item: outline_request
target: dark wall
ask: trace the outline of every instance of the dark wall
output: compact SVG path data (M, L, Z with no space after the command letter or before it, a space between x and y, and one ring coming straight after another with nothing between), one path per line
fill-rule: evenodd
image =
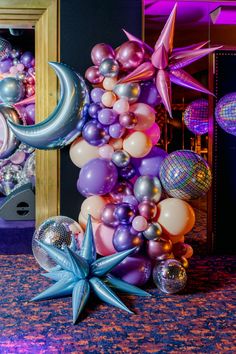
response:
M90 57L91 50L94 45L98 43L104 42L116 47L126 40L126 38L122 31L122 28L126 29L133 34L141 38L142 28L142 0L62 0L60 2L60 35L61 39L60 52L61 62L66 63L74 68L83 76L85 71L92 63ZM61 151L61 184L60 188L61 198L61 214L77 219L83 197L77 192L76 183L78 177L79 169L74 166L69 157L69 148L66 148Z
M213 182L213 222L214 250L218 253L236 253L235 238L236 233L235 228L236 180L236 136L226 133L215 121L214 132L214 139ZM217 101L225 95L232 92L236 92L236 57L235 52L222 50L216 53L215 84L215 92Z

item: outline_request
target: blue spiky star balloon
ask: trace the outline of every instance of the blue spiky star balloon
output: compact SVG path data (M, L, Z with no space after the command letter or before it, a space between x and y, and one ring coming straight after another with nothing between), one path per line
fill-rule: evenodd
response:
M40 245L57 264L57 267L50 272L42 275L57 282L55 283L37 296L32 299L32 301L62 297L63 296L72 295L73 319L73 323L76 323L87 302L91 290L103 301L128 312L132 313L110 288L109 285L121 291L135 295L144 296L150 296L150 294L134 286L114 277L114 276L108 273L135 250L135 248L121 252L105 257L100 258L96 260L96 251L93 232L92 228L91 217L89 216L84 238L81 249L79 251L75 242L71 250L67 246L62 250L39 241L37 241Z

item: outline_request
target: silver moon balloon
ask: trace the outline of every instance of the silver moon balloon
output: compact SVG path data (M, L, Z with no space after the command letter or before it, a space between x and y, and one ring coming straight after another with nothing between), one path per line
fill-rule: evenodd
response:
M49 63L55 71L60 81L61 95L60 99L56 108L49 116L47 119L37 124L29 126L20 126L8 120L8 124L12 131L19 140L26 144L35 148L44 150L53 149L59 149L71 143L75 138L79 136L84 125L87 119L87 112L89 101L89 93L83 78L72 69L63 63L49 62Z
M2 144L0 147L0 159L4 159L10 157L16 149L19 146L20 142L9 128L7 124L8 119L13 122L17 124L20 124L20 119L18 114L16 110L12 107L7 105L1 104L0 107L0 124L2 129L3 135L3 139Z

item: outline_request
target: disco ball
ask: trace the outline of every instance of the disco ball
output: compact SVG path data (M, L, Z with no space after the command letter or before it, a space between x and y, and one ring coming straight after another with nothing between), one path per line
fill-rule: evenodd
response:
M10 43L6 40L5 39L0 37L0 60L3 60L9 57L12 47Z
M218 102L216 106L215 113L216 120L217 122L224 131L231 134L236 136L236 92L235 92L228 94L221 98Z
M35 153L31 153L27 159L23 168L22 178L26 181L30 182L34 187L35 185Z
M161 166L160 171L160 179L163 186L165 190L169 196L181 199L186 200L196 199L204 195L210 189L211 183L212 178L211 171L206 161L199 155L192 151L188 150L178 150L169 154L164 160Z
M185 124L189 130L193 133L198 135L202 135L206 133L208 133L208 101L205 99L199 99L190 103L187 107L184 113L184 120Z
M8 195L13 191L15 187L19 182L21 178L22 172L22 167L19 165L15 165L11 163L9 163L1 167L0 174L0 192L4 195Z
M73 248L74 242L79 243L79 238L83 234L83 230L77 222L70 218L65 216L54 216L56 217L51 217L43 222L36 230L33 236L32 243L32 249L34 256L36 260L43 269L49 271L55 268L56 264L45 251L41 247L36 241L41 241L47 244L58 248L59 249L63 249L64 246L68 246L69 248Z

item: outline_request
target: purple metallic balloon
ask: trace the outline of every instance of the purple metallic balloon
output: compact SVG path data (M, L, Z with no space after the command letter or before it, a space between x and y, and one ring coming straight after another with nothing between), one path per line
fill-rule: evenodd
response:
M104 78L100 73L98 67L94 66L92 66L88 68L85 73L85 77L89 82L93 84L97 84L102 82Z
M130 225L121 225L116 228L116 229L113 236L113 245L114 247L118 252L130 249L130 248L137 247L136 253L138 252L143 244L144 240L142 234L142 233L135 232Z
M33 123L35 120L35 104L31 104L27 105L25 109L27 114L27 116Z
M92 101L95 103L99 103L101 102L101 98L105 91L103 89L99 88L94 88L93 90L92 88L91 95L90 93Z
M139 66L142 62L144 58L145 53L143 48L142 45L135 41L128 41L124 43L119 47L119 48L116 55L116 59L121 65L122 69L127 70L133 69Z
M116 206L114 213L115 218L119 221L119 223L124 225L129 224L131 224L136 214L136 208L131 204L125 203L121 203Z
M142 82L140 85L141 91L138 100L138 102L147 104L150 106L154 107L161 103L161 98L157 90L156 85L152 82L154 81L149 81L147 82Z
M103 60L109 58L113 59L115 57L115 53L113 49L110 45L103 43L99 43L92 48L91 54L91 58L93 63L98 66L102 63Z
M134 128L138 121L137 118L133 112L126 112L121 114L120 113L119 120L120 125L128 129L130 129Z
M82 167L77 183L77 188L80 193L86 197L93 195L103 195L109 193L113 189L116 184L118 176L117 168L115 166L111 161L104 159L100 158L96 158L91 160Z
M7 59L0 61L0 73L7 73L12 65L12 60L11 58L7 58Z
M27 51L23 53L20 58L20 61L25 67L30 68L32 65L32 61L34 58L33 54L31 52Z
M133 186L130 182L126 181L121 181L117 183L117 184L110 193L111 197L117 202L122 202L124 197L127 196L133 196Z
M119 176L127 180L129 180L133 178L136 174L136 171L132 164L129 164L128 166L121 168L119 168L118 173L119 171Z
M95 119L99 118L98 117L98 114L101 109L102 109L100 105L95 103L91 103L89 106L88 110L89 116Z
M138 202L136 198L132 195L128 195L124 196L122 201L125 203L131 204L137 207L138 206Z
M90 121L86 123L83 129L82 134L83 138L91 145L96 146L101 146L105 144L109 141L109 137L110 138L105 129L97 120L90 120Z
M117 227L119 225L119 221L116 218L114 214L115 208L116 210L116 205L112 203L108 203L104 208L103 210L101 219L104 224L110 227Z
M172 243L170 240L158 239L158 241L156 240L151 240L147 242L147 252L148 256L152 259L158 260L162 260L167 259L170 255L172 248Z
M112 138L119 138L123 136L125 132L125 128L123 127L118 123L115 123L109 126L109 133Z
M118 115L113 109L105 108L101 110L100 110L98 114L98 120L101 124L106 125L110 125L114 123L117 119Z
M144 200L146 201L142 201L138 206L138 208L140 215L144 217L149 221L155 218L155 217L157 213L157 207L155 203L150 201Z
M168 155L167 152L162 149L158 147L154 146L149 153L149 154L142 158L137 158L139 159L133 158L131 163L135 166L137 173L143 176L148 175L154 177L159 177L159 175L161 164L166 156Z
M151 266L151 261L147 258L141 255L137 254L133 255L135 256L125 258L125 260L123 261L117 266L113 269L112 273L116 276L129 283L137 286L141 286L145 284L149 279L151 275L152 265Z

